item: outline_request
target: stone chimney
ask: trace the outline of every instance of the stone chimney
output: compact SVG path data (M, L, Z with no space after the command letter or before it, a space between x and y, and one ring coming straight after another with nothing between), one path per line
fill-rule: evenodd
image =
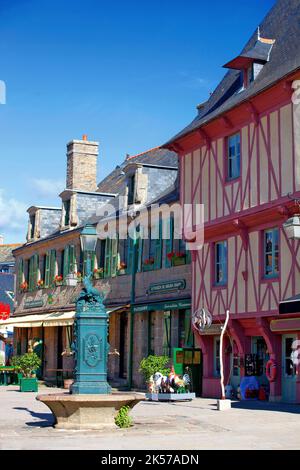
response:
M3 245L4 243L4 236L2 235L0 235L0 245Z
M73 140L67 144L67 175L66 188L71 189L87 191L96 191L97 187L97 166L98 150L99 142L88 141L87 136L85 134L81 140Z

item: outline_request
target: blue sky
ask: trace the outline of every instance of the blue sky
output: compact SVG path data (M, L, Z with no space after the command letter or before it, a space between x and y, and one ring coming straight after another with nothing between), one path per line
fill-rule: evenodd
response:
M0 79L5 82L7 90L7 105L0 105L0 156L1 160L0 199L0 232L8 243L24 241L27 220L26 209L31 205L59 205L57 194L64 189L66 165L65 146L67 142L87 134L90 140L100 140L99 180L117 165L127 153L134 154L163 143L194 118L197 104L206 100L224 74L221 66L239 52L276 0L264 0L158 1L46 0L0 0Z

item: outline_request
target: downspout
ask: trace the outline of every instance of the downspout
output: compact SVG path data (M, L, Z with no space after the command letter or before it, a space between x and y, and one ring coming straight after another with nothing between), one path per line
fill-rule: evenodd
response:
M132 240L133 244L132 264L131 283L130 309L130 319L129 342L129 354L128 377L128 387L130 391L132 387L133 377L133 347L134 325L134 315L135 293L136 282L137 260L137 255L136 251L137 241L136 235Z

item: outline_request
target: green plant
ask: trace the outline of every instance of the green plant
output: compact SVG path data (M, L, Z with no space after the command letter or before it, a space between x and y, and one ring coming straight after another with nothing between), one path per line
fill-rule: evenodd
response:
M22 373L23 377L29 378L35 376L35 371L39 368L41 364L41 360L36 353L27 353L21 356L16 356L12 358L12 364L15 368L17 371Z
M142 359L139 370L143 375L146 382L148 382L151 376L158 372L162 373L164 375L168 375L170 372L170 368L166 367L169 362L169 357L165 356L156 356L150 355L146 358Z
M115 422L118 427L123 428L129 428L132 424L132 419L129 415L130 407L128 406L124 406L122 407L121 407L116 417L115 418Z

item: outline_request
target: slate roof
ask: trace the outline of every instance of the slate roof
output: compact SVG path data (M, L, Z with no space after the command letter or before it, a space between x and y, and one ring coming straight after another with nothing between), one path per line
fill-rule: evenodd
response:
M12 251L22 245L20 244L9 244L7 245L0 245L0 264L9 263L14 263L14 257L12 253Z
M171 167L178 168L178 157L176 153L172 151L158 147L157 148L151 149L147 151L133 156L129 156L122 164L118 166L106 177L99 183L98 188L98 192L103 192L116 193L120 195L124 194L126 185L125 179L121 173L124 167L130 163L138 163L158 166L167 167Z
M206 103L200 110L198 115L188 126L167 142L164 147L181 137L202 126L219 115L231 109L237 105L262 91L294 71L300 68L300 0L277 0L277 2L264 19L260 26L260 35L264 38L274 39L275 41L270 54L270 60L265 65L255 80L245 90L238 92L241 87L241 75L239 70L229 70ZM255 49L258 36L256 30L242 51L240 55L251 55ZM265 56L267 48L263 45L258 52Z
M10 297L6 294L7 290L9 292L13 292L14 290L14 275L12 274L4 273L0 273L0 302L7 304L9 303L11 305L11 309L13 306L13 302Z

